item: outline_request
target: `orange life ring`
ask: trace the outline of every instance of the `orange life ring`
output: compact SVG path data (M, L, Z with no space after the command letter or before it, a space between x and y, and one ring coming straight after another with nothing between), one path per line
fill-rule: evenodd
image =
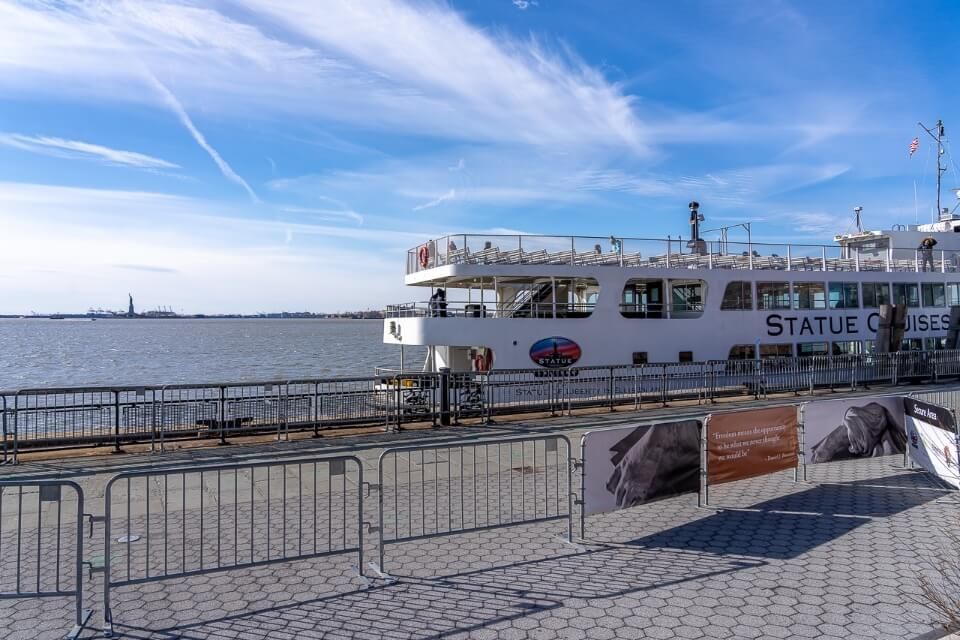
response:
M419 263L422 268L426 268L429 263L429 251L427 246L424 245L420 247L418 254L419 258Z

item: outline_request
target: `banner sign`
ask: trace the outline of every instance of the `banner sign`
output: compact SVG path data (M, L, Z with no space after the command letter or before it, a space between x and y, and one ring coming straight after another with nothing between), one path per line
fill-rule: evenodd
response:
M707 482L711 485L739 480L797 467L798 461L797 410L796 406L787 406L712 414L707 417L705 425L707 460Z
M655 500L686 493L697 492L699 487L699 434L701 423L695 419L588 432L582 438L583 460L583 507L585 514L601 513L634 506Z
M804 431L804 452L806 464L890 455L904 452L906 444L904 428L904 400L898 396L872 396L868 397L826 401L816 401L805 403L802 408Z
M904 398L905 423L910 459L954 488L960 488L960 459L958 459L958 436L953 414L948 409L910 398Z

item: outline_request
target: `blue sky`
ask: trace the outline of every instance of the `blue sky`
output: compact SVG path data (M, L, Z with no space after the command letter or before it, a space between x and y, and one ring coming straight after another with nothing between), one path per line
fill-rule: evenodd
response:
M646 237L686 234L686 203L699 199L709 227L752 219L755 240L823 242L850 227L853 206L862 205L868 227L929 220L934 208L934 150L926 137L912 160L906 151L920 120L960 128L960 67L953 38L960 30L960 10L954 2L598 2L498 0L435 2L388 0L223 0L210 2L0 1L0 313L122 307L130 290L144 308L162 305L192 313L375 308L417 297L401 285L405 251L431 235L498 231ZM948 142L945 189L960 185Z

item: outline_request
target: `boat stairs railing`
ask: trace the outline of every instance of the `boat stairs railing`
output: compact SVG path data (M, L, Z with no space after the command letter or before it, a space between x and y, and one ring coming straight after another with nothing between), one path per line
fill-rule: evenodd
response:
M406 269L408 275L450 265L550 265L693 269L738 269L792 271L887 272L960 272L960 250L934 250L928 254L915 248L886 248L865 250L857 246L751 243L723 241L705 241L696 248L690 248L686 239L652 239L617 237L514 235L481 235L459 234L432 239L408 251Z
M433 373L379 369L376 376L364 377L151 386L50 388L0 391L0 414L2 461L14 464L20 451L82 447L111 447L117 451L132 443L148 443L153 451L163 451L165 441L173 439L218 439L222 444L235 437L261 434L283 439L296 430L319 437L324 430L345 427L373 427L393 431L408 423L448 424L471 418L487 421L498 415L548 411L555 414L585 407L638 408L684 400L706 404L726 395L761 397L773 392L810 393L819 388L849 389L960 377L960 351L941 351L650 364L616 366Z

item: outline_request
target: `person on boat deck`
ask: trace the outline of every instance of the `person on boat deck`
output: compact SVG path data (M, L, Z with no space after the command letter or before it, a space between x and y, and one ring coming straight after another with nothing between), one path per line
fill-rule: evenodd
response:
M438 293L436 290L431 296L429 300L429 314L432 318L438 316L438 312L439 308L438 304Z
M615 253L619 253L622 245L621 240L613 236L610 236L611 251Z
M934 271L933 254L933 248L938 242L932 237L925 237L918 248L921 259L921 271L928 271L928 265L930 271Z
M437 307L439 311L439 317L447 317L447 309L446 294L444 289L438 289L436 293L437 299Z

